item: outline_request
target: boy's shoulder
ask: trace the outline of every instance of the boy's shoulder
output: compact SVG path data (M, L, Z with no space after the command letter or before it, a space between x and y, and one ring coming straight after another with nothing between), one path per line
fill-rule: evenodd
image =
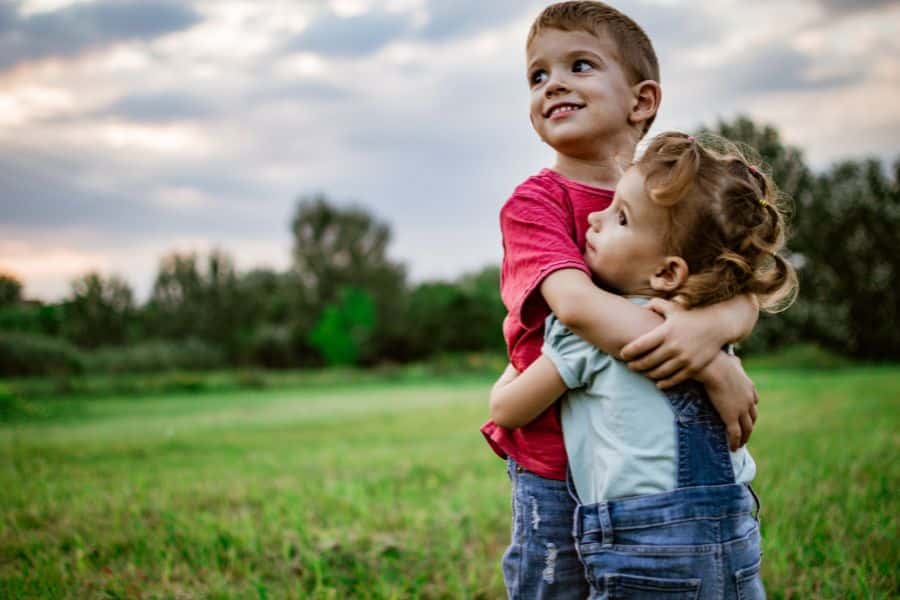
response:
M514 203L532 200L541 201L548 201L558 204L562 204L568 201L569 195L561 178L550 169L544 168L536 174L532 175L517 185L505 204L509 205Z
M613 197L614 190L594 187L568 179L562 175L548 168L544 169L526 179L517 186L504 205L503 211L513 210L518 206L536 204L534 203L558 207L571 211L576 206L593 206L596 201L607 202Z
M526 193L534 191L541 191L559 195L565 193L565 186L562 177L550 169L544 168L538 172L530 176L519 184L515 189L513 195L521 192Z

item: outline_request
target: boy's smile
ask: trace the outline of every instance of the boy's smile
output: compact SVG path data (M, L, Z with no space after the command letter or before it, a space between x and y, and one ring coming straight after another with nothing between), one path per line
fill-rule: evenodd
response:
M556 150L573 157L590 158L614 137L630 130L629 112L634 99L633 91L618 60L614 44L604 37L583 31L568 31L548 29L536 37L529 46L527 54L528 65L527 74L531 92L530 118L535 129L542 139Z

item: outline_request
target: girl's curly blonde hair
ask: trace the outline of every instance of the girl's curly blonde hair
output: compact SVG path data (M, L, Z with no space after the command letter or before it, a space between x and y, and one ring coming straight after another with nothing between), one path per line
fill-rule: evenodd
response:
M708 135L700 139L680 132L665 132L653 138L636 165L645 178L647 195L655 204L669 209L669 224L664 241L667 253L682 257L688 265L689 275L685 282L671 294L671 299L687 307L716 303L743 293L756 294L762 309L772 312L786 309L796 297L797 281L795 269L779 252L783 249L786 235L785 200L778 192L770 177L747 158L748 152L723 139Z

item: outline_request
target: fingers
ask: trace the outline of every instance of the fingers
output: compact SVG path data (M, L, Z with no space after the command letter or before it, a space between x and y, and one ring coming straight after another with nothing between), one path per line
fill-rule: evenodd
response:
M656 380L664 379L672 376L682 370L684 370L688 362L680 358L675 358L667 360L658 366L646 371L645 375L650 378ZM640 361L634 361L636 366Z
M660 346L665 337L665 332L660 330L660 326L634 340L625 346L620 353L623 360L628 361L640 356L644 355Z
M671 313L676 307L675 303L659 298L653 298L646 306L646 307L664 317Z
M674 387L694 377L689 369L682 369L671 377L661 380L657 382L657 388L664 390Z
M741 441L740 445L743 446L746 444L750 437L753 429L753 423L751 417L749 413L745 413L740 416L741 432Z
M671 361L677 354L674 350L667 348L659 347L639 358L627 362L629 369L640 372L643 372L656 369Z
M730 450L735 451L740 448L742 436L741 431L741 427L737 421L727 424L726 429Z
M749 408L750 417L753 423L755 424L757 420L758 416L758 411L755 403Z

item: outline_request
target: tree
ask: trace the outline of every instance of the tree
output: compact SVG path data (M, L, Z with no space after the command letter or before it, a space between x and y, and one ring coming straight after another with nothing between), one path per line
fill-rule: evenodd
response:
M771 167L773 178L781 191L792 199L791 234L788 241L789 255L797 268L800 284L798 300L786 313L760 319L749 345L758 349L799 340L815 341L842 353L868 358L883 359L900 357L900 297L892 286L900 277L900 243L896 234L900 226L900 198L898 194L900 162L894 164L892 178L877 160L842 162L817 177L805 164L800 150L783 145L775 128L757 125L745 117L739 117L731 123L719 122L715 133L753 147Z
M0 273L0 308L17 304L22 301L22 285L20 281L11 275Z
M193 337L206 341L225 351L233 358L238 354L240 337L247 335L247 329L252 325L247 317L247 306L239 285L237 273L230 257L222 251L214 250L203 259L196 253L172 253L162 258L147 310L154 331L162 337L173 339L187 339Z
M298 365L302 360L297 348L305 348L306 340L294 340L293 333L296 328L293 324L294 307L302 303L303 290L293 273L280 273L270 269L258 268L239 276L240 293L245 303L247 323L245 329L249 331L249 337L242 339L240 352L242 361L274 368L283 368Z
M82 347L93 348L106 345L115 345L124 344L128 339L131 325L135 316L135 309L133 293L127 282L118 276L103 277L98 272L90 272L72 281L70 297L63 304L63 335Z
M881 162L874 160L842 162L818 178L810 202L803 208L808 217L799 225L794 239L805 260L802 270L805 298L817 338L833 349L869 359L900 358L900 296L895 288L900 276L900 240L896 234L900 229L900 161L894 164L892 179L887 176Z
M364 291L370 296L374 305L374 321L368 343L360 349L359 360L368 363L389 358L402 358L405 352L402 342L405 325L403 314L405 302L405 269L386 255L391 237L390 227L359 207L334 207L323 195L300 199L292 224L294 240L292 270L297 280L299 297L295 310L295 323L298 328L298 337L306 339L327 308L340 305L342 290L351 288Z
M480 271L462 276L453 282L435 281L424 282L415 287L409 296L409 322L415 324L413 329L409 331L410 345L415 356L427 356L438 352L451 351L498 350L503 348L502 323L506 312L499 295L499 268L490 266Z
M321 354L329 365L351 365L357 362L363 349L369 344L375 319L375 308L370 294L364 290L353 288L345 288L340 295L340 302L326 307L309 336L310 342Z

